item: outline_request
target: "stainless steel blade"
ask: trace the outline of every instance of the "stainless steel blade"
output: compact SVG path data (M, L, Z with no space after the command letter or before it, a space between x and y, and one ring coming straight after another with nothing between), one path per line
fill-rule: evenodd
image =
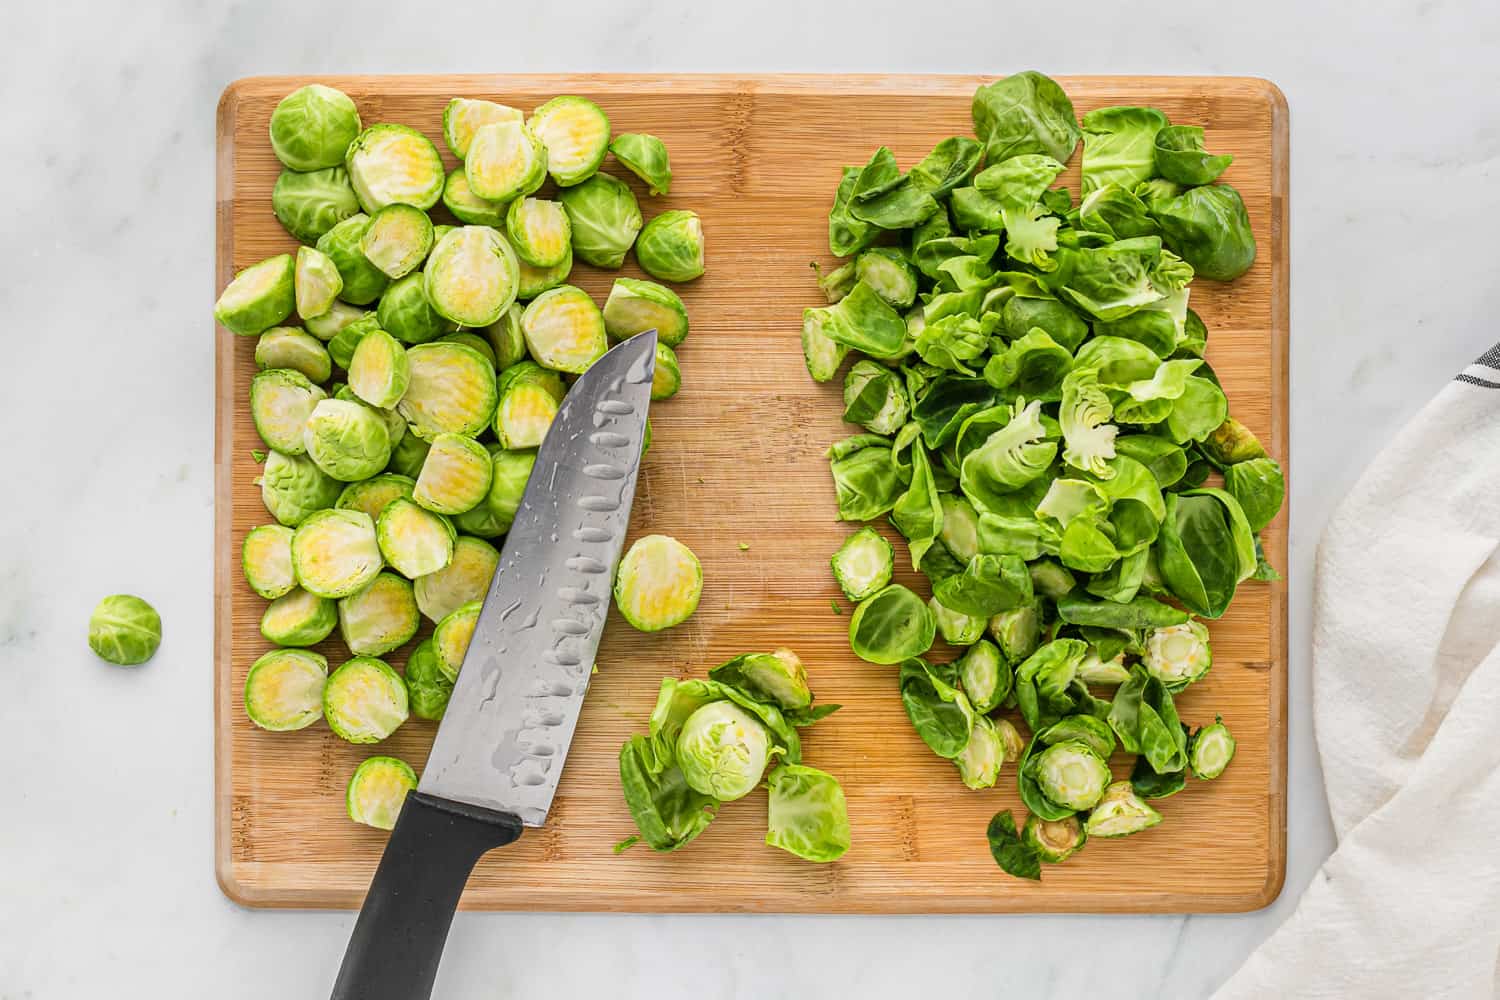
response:
M578 379L565 398L540 449L419 786L423 792L517 814L527 826L542 826L552 802L589 682L633 502L654 368L657 335L651 330L614 347Z

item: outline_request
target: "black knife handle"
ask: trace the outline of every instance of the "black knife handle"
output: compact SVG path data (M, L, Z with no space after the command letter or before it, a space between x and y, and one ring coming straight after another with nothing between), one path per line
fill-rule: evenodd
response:
M478 858L488 850L515 842L522 833L522 823L517 816L415 792L408 793L355 925L332 994L332 1000L419 1000L430 996L448 932L464 885Z

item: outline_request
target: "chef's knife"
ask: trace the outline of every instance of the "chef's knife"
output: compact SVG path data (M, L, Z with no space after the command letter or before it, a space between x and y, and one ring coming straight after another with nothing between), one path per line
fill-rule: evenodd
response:
M429 996L458 900L473 866L484 852L516 841L525 827L542 827L550 808L589 682L634 497L654 369L657 335L649 330L613 348L580 377L565 398L540 449L418 789L407 796L356 923L332 995L335 1000L417 1000Z

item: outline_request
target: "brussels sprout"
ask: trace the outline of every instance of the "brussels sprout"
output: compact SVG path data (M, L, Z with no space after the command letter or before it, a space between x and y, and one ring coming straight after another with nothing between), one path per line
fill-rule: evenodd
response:
M983 616L973 616L949 609L934 597L927 602L937 624L938 633L944 641L952 645L969 646L976 642L984 635L986 620Z
M616 605L625 619L635 628L644 632L659 631L679 624L691 616L697 608L702 590L702 571L698 559L688 547L674 538L660 534L644 536L631 545L620 562L614 587Z
M540 445L556 414L565 392L561 378L556 373L530 361L524 361L506 370L499 380L499 401L494 411L494 431L501 446L507 449L535 448Z
M494 546L478 538L459 536L455 543L452 556L447 566L434 572L419 576L413 582L416 603L422 614L436 624L463 604L484 600L499 561L499 552ZM407 670L409 681L411 668L409 664Z
M356 402L334 399L320 399L307 418L302 433L307 454L328 476L346 482L368 478L383 470L390 458L390 434L383 419L367 407Z
M658 341L655 354L655 363L651 394L651 400L656 401L666 399L675 395L681 387L681 372L675 353L670 347Z
M304 429L319 403L326 401L326 393L298 370L273 368L258 373L252 377L250 391L250 409L253 422L261 439L271 448L289 455L305 454Z
M272 449L266 460L259 480L263 502L267 509L281 524L295 528L315 512L332 506L340 494L342 484L325 473L306 455L291 455Z
M676 760L689 787L724 802L733 801L743 797L756 787L770 759L771 746L770 735L760 720L733 702L725 700L711 702L697 709L684 722L676 744Z
M597 173L585 181L560 193L559 198L570 219L573 252L585 262L598 267L617 269L622 265L626 254L642 228L642 216L634 194L625 183L607 174Z
M917 275L900 250L889 247L878 247L862 252L855 262L854 280L863 282L892 307L903 310L911 306L915 300L917 291ZM649 224L642 234L642 240L651 228Z
M490 488L492 469L490 454L483 445L465 436L448 433L435 436L416 483L412 499L422 507L440 514L458 514L473 508L486 499Z
M660 344L675 348L686 338L689 328L688 313L681 299L675 292L655 282L622 277L615 280L603 310L606 331L610 337L623 340L647 330L656 329Z
M361 237L360 248L366 259L389 278L398 279L413 271L425 259L432 248L434 239L432 223L425 212L410 205L398 203L386 205L373 214Z
M340 158L339 166L303 173L287 170L281 173L273 189L272 208L277 219L290 234L304 243L316 242L337 224L359 212L359 203Z
M527 351L524 334L521 328L521 318L525 309L518 303L513 303L497 321L483 328L494 356L496 369L502 372L527 358Z
M358 766L350 778L346 794L346 808L351 820L380 830L392 830L402 809L406 795L417 787L417 776L409 764L397 758L388 756L376 756L367 759Z
M536 268L550 268L562 263L568 256L571 244L571 226L567 214L559 202L519 196L511 202L505 214L505 229L511 245L519 259Z
M154 655L161 642L162 627L159 615L149 603L136 596L119 594L106 597L96 606L89 621L88 642L91 649L101 658L115 665L136 665L146 662Z
M415 635L421 621L411 583L394 573L382 572L363 590L337 601L337 619L341 636L352 654L366 656L380 656L398 648Z
M369 479L347 484L333 506L338 509L349 509L362 511L376 521L387 506L396 499L410 499L416 482L411 477L393 473L385 473Z
M587 293L571 285L564 285L542 293L527 306L522 316L521 325L530 355L540 364L550 369L578 374L587 370L608 348L602 314Z
M1074 815L1052 822L1032 813L1027 819L1022 832L1022 841L1034 850L1043 861L1050 863L1060 863L1073 855L1085 845L1088 835L1083 823Z
M372 520L361 511L328 509L313 513L297 528L291 543L293 565L299 584L306 590L318 596L335 599L345 597L363 588L377 575L383 564Z
M635 244L636 257L643 270L659 279L677 282L690 281L704 274L704 241L700 219L695 212L681 210L669 210L651 219L640 232Z
M1214 724L1199 729L1191 738L1188 758L1189 766L1196 777L1207 780L1214 779L1221 775L1233 758L1236 750L1236 742L1229 730L1222 722L1222 717L1217 717Z
M621 164L647 184L649 192L653 197L669 194L672 174L666 145L657 136L641 133L624 133L615 137L609 144L609 150Z
M1092 648L1077 667L1076 677L1088 685L1115 686L1123 684L1129 679L1130 671L1124 664L1125 655L1123 652L1108 660L1102 659L1097 651Z
M1202 442L1202 450L1212 460L1223 466L1232 466L1253 460L1268 457L1265 449L1254 433L1233 417L1226 417Z
M517 298L524 301L534 298L538 295L565 282L571 273L573 262L571 246L564 260L559 264L549 268L535 268L524 262L518 262L518 270L519 278Z
M409 423L414 434L429 442L440 433L455 433L473 437L488 426L495 411L497 397L495 369L483 356L467 346L445 342L419 344L407 350L410 378L406 392L396 408Z
M394 409L375 407L361 400L348 385L338 385L334 397L335 399L358 404L378 416L384 424L390 437L392 449L407 436L407 426L403 418Z
M389 205L400 203L423 210L431 208L440 199L446 173L437 150L425 135L404 125L377 124L364 129L349 147L345 160L351 183L364 211L372 214Z
M449 564L453 556L456 535L451 524L442 516L423 508L412 500L402 497L391 500L380 513L376 526L377 547L383 559L404 576L414 579L441 570Z
M1110 838L1129 835L1154 826L1161 822L1161 815L1150 805L1139 797L1129 781L1117 781L1110 784L1103 795L1093 807L1085 826L1088 836Z
M842 786L831 774L804 765L787 763L776 767L768 776L768 820L765 843L812 862L832 862L843 856L851 844L846 798Z
M389 278L365 258L361 249L361 241L365 230L369 223L369 217L362 213L357 213L336 224L317 240L316 249L329 257L333 262L343 283L339 298L353 305L366 305L378 299L389 285Z
M434 247L424 269L424 289L428 303L440 315L462 326L481 327L496 321L516 298L519 282L519 272L514 252L496 230L481 226L466 226L453 229Z
M1004 750L1006 760L1019 760L1025 749L1026 743L1015 726L1010 720L1001 718L995 722Z
M849 628L850 644L856 655L869 662L881 664L895 664L921 655L931 648L936 635L936 622L929 608L914 592L899 584L890 584L859 603L851 618Z
M491 368L498 368L493 349L487 339L469 330L460 330L455 332L447 334L440 338L443 342L460 344L466 346L479 353L490 364Z
M545 164L547 172L561 188L576 185L595 174L603 161L609 146L610 123L603 110L586 98L565 95L553 98L536 109L526 124L546 148Z
M442 675L451 682L456 681L472 637L483 603L475 600L465 604L456 609L438 623L432 638L438 666Z
M235 334L253 336L280 324L290 316L295 306L295 265L292 255L282 253L239 271L217 300L214 310L216 321Z
M772 652L743 654L712 669L709 674L710 679L740 690L757 699L773 703L783 710L807 709L812 704L812 694L808 685L805 668L799 657L791 649L779 648Z
M443 317L432 308L426 298L424 274L412 273L390 284L380 299L376 314L379 328L384 330L403 343L413 345L436 339L455 330L457 325Z
M1211 667L1212 658L1207 627L1196 619L1182 624L1154 629L1148 636L1142 663L1148 673L1162 682L1166 689L1175 694L1205 675Z
M1010 664L1003 659L998 648L987 640L979 639L968 648L956 663L958 678L967 697L976 712L986 714L998 707L1010 693L1013 682L1013 672Z
M296 588L272 601L262 615L259 626L262 636L268 641L278 646L303 647L315 645L328 637L339 621L335 601L315 595L301 588Z
M306 331L325 343L331 342L343 329L369 316L365 310L341 301L335 301L326 313L312 317L304 317Z
M376 743L390 736L408 718L408 698L405 684L400 675L381 659L357 656L339 667L329 675L322 691L323 714L332 732L351 743L362 744Z
M438 662L434 641L430 638L418 644L410 654L405 669L405 674L411 714L419 718L435 721L442 720L454 685L442 672Z
M1237 190L1225 183L1191 188L1174 198L1153 207L1151 211L1161 227L1164 245L1189 263L1198 276L1219 281L1233 280L1248 271L1256 258L1256 245L1244 203Z
M397 340L384 330L376 329L363 336L355 350L348 366L348 387L356 397L371 406L383 409L394 407L405 393L410 379L409 367L405 351Z
M296 312L305 320L326 314L333 308L343 287L343 280L331 258L312 247L302 246L297 249L294 268L294 297Z
M296 649L274 649L261 656L252 664L246 678L244 696L245 713L253 723L263 729L277 732L303 729L317 721L323 714L323 693L327 677L327 661L323 656L310 650Z
M801 338L805 362L811 377L818 382L828 382L836 375L850 349L828 336L828 329L837 322L828 308L809 308L804 310Z
M850 535L831 559L833 574L843 593L852 601L858 602L867 599L890 583L894 566L894 552L891 544L867 525Z
M1005 759L1003 742L992 720L985 715L979 713L975 718L968 742L962 752L952 759L965 786L977 790L994 787Z
M998 646L1003 657L1010 663L1017 663L1029 657L1037 648L1041 640L1042 612L1037 601L1030 601L1017 608L997 613L989 619L988 629Z
M1088 744L1075 740L1066 740L1054 744L1033 755L1028 761L1029 773L1044 796L1059 807L1081 811L1091 809L1103 796L1111 778L1107 763Z
M424 463L430 444L413 433L407 433L392 447L392 458L386 470L414 481Z
M508 530L520 506L536 457L535 450L511 450L501 449L492 455L492 477L489 495L483 507L492 519L498 534Z
M445 141L455 157L460 160L465 159L476 131L487 123L509 121L518 123L524 121L524 114L518 109L494 102L484 100L464 98L453 98L445 108L443 115L443 132Z
M506 204L485 199L475 195L469 187L466 172L460 166L447 175L442 196L443 205L462 223L492 227L498 229L505 225Z
M272 600L290 592L296 583L292 568L290 544L293 530L283 525L260 525L247 533L242 548L242 567L247 583L261 597Z
M518 121L499 121L482 125L475 133L464 162L464 168L469 192L476 197L495 202L506 202L536 191L546 178L547 162L546 149L528 126Z
M899 375L880 363L866 359L855 363L846 375L843 396L845 405L844 420L863 426L875 434L893 434L906 423L909 410L907 392Z
M296 171L312 171L342 164L349 146L360 133L361 121L353 100L341 91L319 84L309 84L294 91L279 102L271 115L269 130L271 146L278 159L287 167Z

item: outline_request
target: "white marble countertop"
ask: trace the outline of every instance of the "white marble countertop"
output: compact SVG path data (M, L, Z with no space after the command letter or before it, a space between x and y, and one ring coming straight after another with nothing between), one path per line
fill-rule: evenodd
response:
M6 101L0 371L8 473L0 532L0 729L7 749L0 814L0 998L326 996L353 918L347 913L275 913L240 909L221 895L213 879L211 662L213 145L215 100L230 79L256 73L502 71L838 71L1244 74L1272 78L1289 96L1292 128L1292 618L1289 868L1284 896L1262 913L1211 917L887 917L459 915L437 986L444 997L906 997L963 990L1043 999L1101 986L1111 998L1206 996L1285 917L1333 843L1312 738L1307 657L1312 556L1323 521L1380 443L1460 368L1492 343L1500 304L1492 221L1499 215L1500 7L1430 0L1381 17L1289 0L1215 10L1185 5L947 3L730 4L576 0L563 4L447 1L431 16L409 2L91 5L69 0L6 11L0 76ZM102 665L84 646L85 621L98 596L123 589L149 596L164 615L167 641L152 664L134 672Z

